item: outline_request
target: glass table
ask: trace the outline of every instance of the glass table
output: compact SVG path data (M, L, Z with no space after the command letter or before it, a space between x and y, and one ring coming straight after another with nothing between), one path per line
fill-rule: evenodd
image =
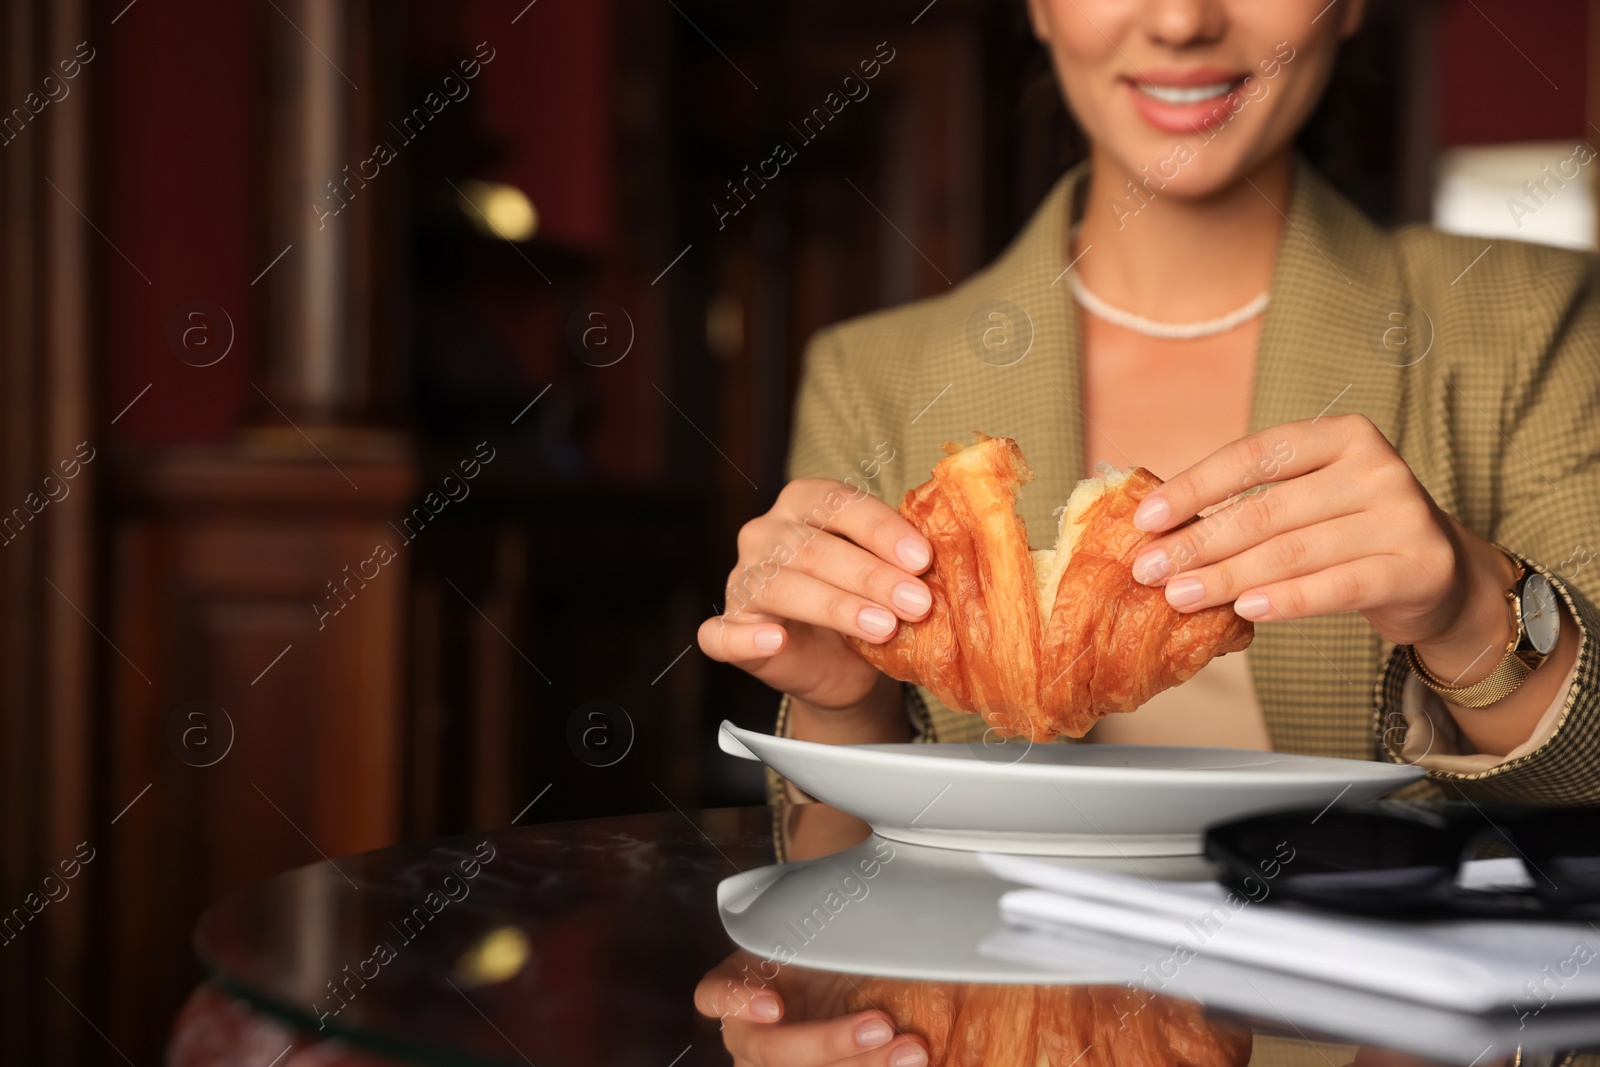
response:
M395 847L291 870L222 901L205 913L194 940L214 986L304 1043L331 1040L382 1061L453 1065L571 1067L627 1064L666 1067L730 1063L717 1020L696 1012L693 995L703 976L726 961L757 986L770 977L789 1005L786 1023L878 1006L906 1028L941 1027L946 1059L995 1067L1092 1067L1097 1064L1376 1064L1417 1062L1381 1048L1428 1049L1445 1062L1473 1063L1465 1048L1481 1048L1476 1067L1512 1061L1519 1038L1502 1031L1485 1047L1472 1019L1421 1019L1407 1012L1330 1007L1305 1011L1282 983L1266 983L1259 1011L1238 1000L1211 1011L1185 999L1134 991L1103 948L1063 962L1007 950L996 904L1009 885L983 870L973 855L883 841L863 823L823 804L746 808L664 813L514 828ZM1600 1045L1600 1014L1567 1008L1563 1040ZM1202 859L1140 861L1151 877L1204 878ZM1522 1063L1589 1062L1528 1045Z

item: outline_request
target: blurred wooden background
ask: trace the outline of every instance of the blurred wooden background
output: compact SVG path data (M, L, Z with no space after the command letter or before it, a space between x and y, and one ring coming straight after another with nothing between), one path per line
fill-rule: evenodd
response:
M200 976L187 933L207 902L276 870L404 839L537 820L759 800L752 768L715 752L717 721L768 724L773 695L690 649L698 622L718 605L738 525L768 505L780 486L798 352L813 330L851 315L942 291L997 254L1080 148L1016 2L785 3L474 0L452 3L0 0L4 106L22 105L84 40L94 49L63 97L7 129L4 151L1 513L24 500L81 440L99 450L62 501L44 508L0 554L2 908L19 907L81 840L98 850L63 900L26 919L0 952L0 1034L21 1063L157 1062L172 1012ZM1530 19L1510 0L1379 3L1304 151L1383 221L1426 218L1433 154L1447 144L1586 136L1587 3L1563 0ZM538 209L538 234L516 245L481 234L457 194L473 178L516 184ZM804 142L792 129L883 43L893 54L861 98ZM719 226L718 202L782 139L798 156ZM462 61L493 55L410 136L396 128ZM624 359L574 342L598 305L611 343L632 339ZM381 140L396 148L374 178L346 183ZM460 471L483 442L495 456L468 482ZM186 719L189 700L220 706L228 718Z

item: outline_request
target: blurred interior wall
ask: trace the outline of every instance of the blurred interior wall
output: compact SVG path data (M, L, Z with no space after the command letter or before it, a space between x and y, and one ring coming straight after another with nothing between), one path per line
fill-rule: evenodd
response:
M8 1060L44 1064L78 1062L95 1037L76 1012L94 1000L90 985L94 953L85 891L103 872L81 861L103 847L106 827L90 816L95 804L92 721L94 632L81 612L92 611L97 600L92 527L94 491L100 472L88 457L104 454L104 427L92 424L88 331L90 230L79 208L91 199L87 152L86 64L92 63L85 0L0 0L0 107L0 356L0 679L0 939L0 1029Z
M0 0L0 923L18 909L0 947L0 1032L4 1056L23 1063L121 1062L101 1031L138 1063L156 1062L174 998L198 975L186 937L196 910L231 888L317 857L277 805L331 855L393 840L396 627L407 577L392 571L320 633L308 605L325 580L370 552L370 530L398 512L413 490L393 441L353 433L337 419L311 434L360 488L368 510L350 509L345 482L277 418L270 291L296 271L295 238L276 230L282 69L270 42L305 45L273 6L209 0ZM673 9L657 3L621 3L616 29L586 6L534 7L517 33L554 19L540 45L603 84L616 71L614 105L511 32L475 99L490 131L521 140L499 175L540 192L551 233L634 282L600 288L638 314L642 348L597 388L607 471L663 481L662 467L726 484L717 499L734 526L751 510L742 481L650 384L656 380L770 492L800 343L815 327L909 294L947 287L843 178L882 205L955 281L1003 243L1048 182L1005 196L1016 155L990 151L1016 95L995 91L994 112L940 120L951 95L974 99L1004 65L972 54L980 4L946 0L918 24L915 36L896 18L893 41L904 50L876 97L714 244L697 239L693 253L650 288L708 215L696 175L712 190L767 144L763 117L731 109L760 98L777 118L803 113L891 12L850 3L740 8L683 5L706 26L721 12L753 67L787 73L741 96L743 82ZM1427 106L1406 102L1418 169L1434 146L1596 135L1584 113L1587 0L1550 0L1532 16L1514 0L1393 0L1392 6L1438 8L1438 89ZM662 779L676 797L715 759L687 727L710 716L689 683L700 666L690 655L657 690L649 682L687 642L701 607L688 600L674 646L639 654L640 691L658 690L689 687L659 719L685 774ZM229 707L240 746L219 766L184 764L164 731L184 700L207 697ZM203 299L229 313L230 353L212 366L183 360L168 335L175 313ZM701 499L668 480L661 494L689 532L659 541L648 574L682 562L682 545L700 536ZM746 308L738 345L708 353L703 346L708 295L734 296ZM411 6L414 19L502 23L523 6ZM540 785L574 760L563 745L513 758ZM382 227L335 218L354 257L375 255ZM380 351L392 363L401 345L351 343L358 373ZM240 441L278 455L240 477ZM473 806L474 823L509 808L501 787ZM981 188L949 160L996 159ZM634 445L661 427L682 439L660 454ZM616 183L630 212L611 226L603 210ZM375 95L358 47L343 72ZM490 625L475 647L515 663ZM1014 208L982 234L970 227L1003 200ZM548 102L546 131L528 119L528 96ZM578 663L574 696L608 663ZM354 202L354 212L401 187L404 175ZM647 511L644 497L616 495L632 521ZM513 608L477 600L502 629ZM478 624L467 604L443 632ZM515 90L495 96L487 78L517 78ZM476 748L501 758L506 750L480 736Z

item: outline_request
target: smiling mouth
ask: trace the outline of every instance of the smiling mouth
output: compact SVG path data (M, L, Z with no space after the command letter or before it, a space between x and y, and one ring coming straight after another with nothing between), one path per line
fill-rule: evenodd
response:
M1189 105L1201 103L1224 97L1241 83L1241 79L1196 86L1166 86L1135 82L1133 87L1140 93L1162 103L1173 105Z

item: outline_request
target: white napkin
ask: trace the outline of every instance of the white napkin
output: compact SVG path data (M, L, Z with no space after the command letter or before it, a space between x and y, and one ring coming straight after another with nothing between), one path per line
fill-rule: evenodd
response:
M1458 1010L1529 1012L1556 1001L1563 1007L1600 1003L1600 929L1593 924L1489 920L1399 921L1335 915L1291 905L1252 903L1213 882L1162 882L1077 868L1049 859L987 853L981 859L996 876L1039 888L1010 891L1000 898L1001 917L1015 926L1041 926L1059 935L1081 930L1111 934L1151 945L1148 960L1130 960L1130 978L1152 963L1166 970L1181 969L1186 957L1203 956ZM1481 860L1469 865L1462 884L1517 884L1519 860Z

